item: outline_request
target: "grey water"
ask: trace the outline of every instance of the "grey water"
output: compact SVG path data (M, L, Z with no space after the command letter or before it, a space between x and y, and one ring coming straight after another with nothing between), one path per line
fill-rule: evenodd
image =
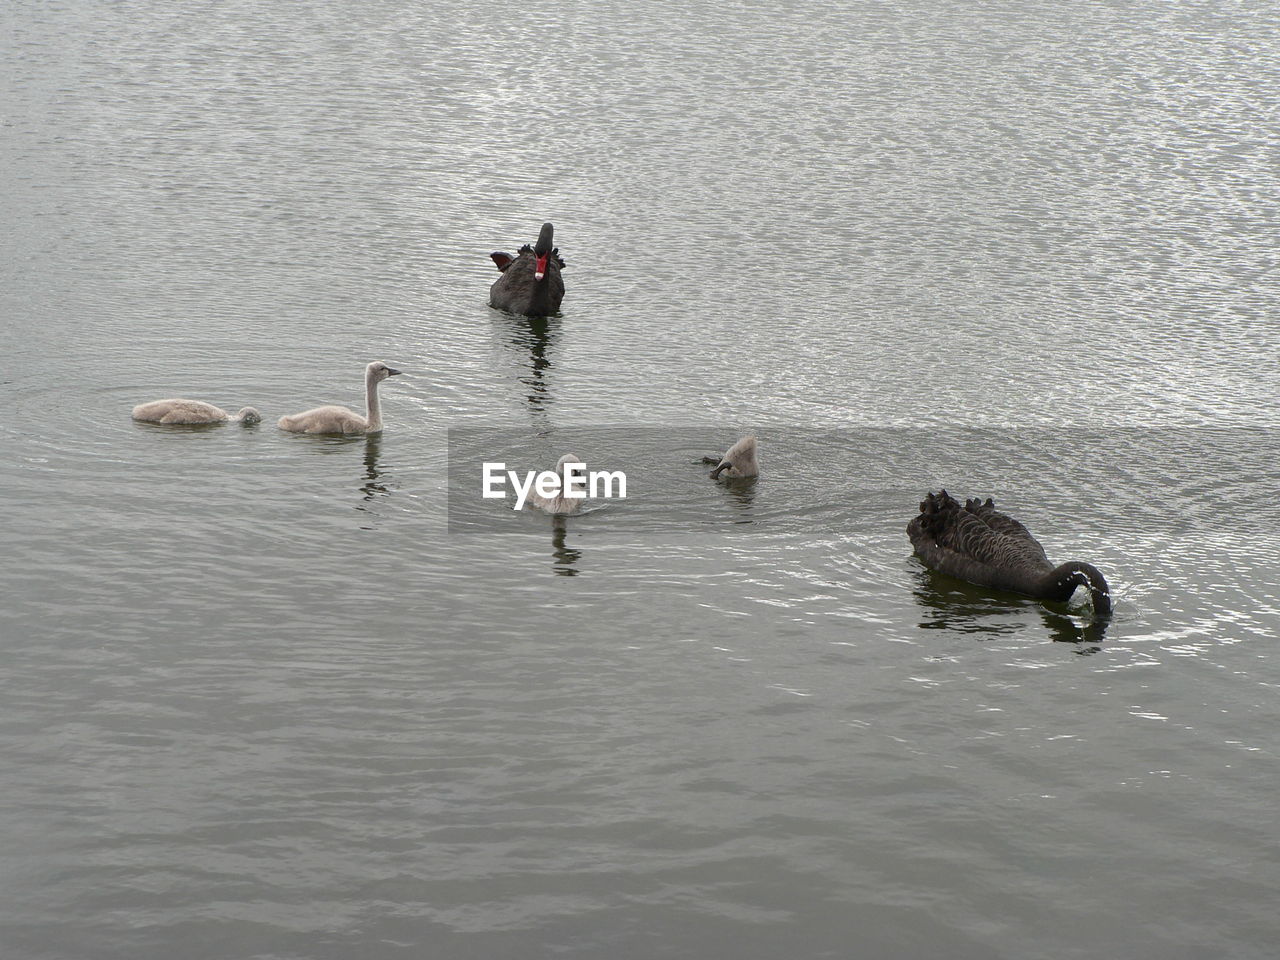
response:
M2 17L0 91L0 956L36 960L451 958L1263 958L1280 939L1278 517L1280 10L1239 2L958 2L431 4L10 1ZM1111 579L1115 618L1095 623L1085 597L1048 605L931 575L912 557L904 529L925 491L995 498L1060 560L1090 560ZM634 489L559 523L468 492L467 470L492 448L529 469L566 453L626 463ZM555 222L567 291L561 315L534 322L489 310L490 253L532 242L543 220ZM274 419L324 402L361 406L363 365L377 358L406 371L382 386L386 432L365 441L286 435ZM263 410L258 427L165 428L131 422L132 405L170 395ZM760 437L761 477L716 485L698 461L750 431Z

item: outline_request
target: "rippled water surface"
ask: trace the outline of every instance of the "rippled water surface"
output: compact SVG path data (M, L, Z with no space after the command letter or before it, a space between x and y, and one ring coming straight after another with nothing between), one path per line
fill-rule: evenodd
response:
M1280 318L1276 257L1280 15L1268 4L1186 2L717 4L97 3L16 0L0 34L0 485L0 764L0 938L4 955L41 960L448 958L1265 958L1280 939L1277 797ZM904 527L925 490L994 497L1038 536L1053 560L1087 559L1108 573L1117 601L1112 623L1094 623L1086 598L1046 605L931 575L911 555ZM527 470L569 451L631 471L629 499L597 503L562 525L479 496L477 465L492 450ZM490 252L532 242L543 219L555 221L568 292L561 315L539 323L489 310ZM385 434L365 441L284 435L274 418L328 401L360 406L362 366L376 358L406 371L383 386ZM132 404L175 394L264 410L263 425L165 428L131 422ZM697 460L750 431L760 436L762 476L717 486Z

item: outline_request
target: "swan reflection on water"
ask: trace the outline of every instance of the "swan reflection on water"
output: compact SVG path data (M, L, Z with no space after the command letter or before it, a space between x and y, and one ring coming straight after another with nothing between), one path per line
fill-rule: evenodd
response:
M748 524L756 522L753 515L752 506L757 493L757 477L752 476L738 479L724 479L720 484L734 511L738 516L732 521L737 524Z
M380 496L388 495L391 489L383 478L383 471L379 466L381 435L370 435L365 439L364 470L363 481L358 488L361 494L362 503L357 504L356 508L366 512L369 508L366 504L373 502Z
M921 629L938 629L978 635L979 640L1014 635L1025 629L1025 620L1011 615L1036 607L1052 641L1082 645L1077 652L1086 655L1097 652L1105 637L1108 621L1104 618L1094 618L1082 624L1066 611L1066 603L1048 603L1011 594L993 595L990 590L936 572L921 564L914 574L913 595L923 609L923 618L918 625Z
M540 433L551 428L546 418L554 398L552 393L549 372L553 366L552 354L560 331L559 317L502 316L495 318L494 332L499 337L498 348L515 368L511 375L526 391L523 401Z
M1056 613L1042 606L1041 615L1053 641L1077 644L1082 645L1077 652L1083 655L1091 655L1100 649L1110 622L1105 619L1094 619L1082 624L1070 615L1063 613Z
M576 576L579 572L576 565L582 556L582 551L566 546L567 518L563 515L556 515L552 517L553 570L556 575L563 576Z
M547 354L558 331L558 319L543 317L529 317L515 326L512 341L514 345L527 350L529 355L529 374L520 378L520 382L530 390L527 399L531 411L544 412L553 399L544 372L553 365Z

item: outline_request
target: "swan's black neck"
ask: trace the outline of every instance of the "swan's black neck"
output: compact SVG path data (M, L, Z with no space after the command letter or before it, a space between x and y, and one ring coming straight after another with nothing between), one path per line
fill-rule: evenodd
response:
M535 243L534 251L537 256L548 256L552 251L554 246L553 237L553 233L554 229L552 224L548 222L543 224L536 245Z
M1112 609L1112 601L1108 583L1102 573L1095 567L1087 563L1075 561L1062 564L1053 570L1048 576L1050 587L1049 598L1064 601L1070 598L1077 587L1085 587L1090 593L1095 616L1100 617L1110 616Z

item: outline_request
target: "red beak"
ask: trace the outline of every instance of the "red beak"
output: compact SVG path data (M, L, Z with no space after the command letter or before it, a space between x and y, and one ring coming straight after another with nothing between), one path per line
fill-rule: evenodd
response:
M535 279L540 281L545 276L547 265L548 255L544 255L536 256Z

